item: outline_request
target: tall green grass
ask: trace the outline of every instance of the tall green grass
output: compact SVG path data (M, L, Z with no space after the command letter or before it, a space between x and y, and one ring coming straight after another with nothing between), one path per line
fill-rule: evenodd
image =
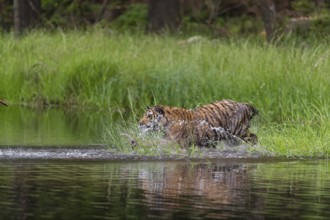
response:
M224 98L251 103L256 106L260 113L253 126L263 144L270 150L283 155L328 155L330 123L329 119L330 99L330 54L328 44L317 42L306 44L295 42L272 45L267 45L251 40L238 40L224 41L205 38L190 44L177 37L166 36L115 34L100 29L86 32L75 31L50 33L41 31L33 32L19 39L6 35L0 36L0 97L14 103L39 106L44 105L55 105L104 108L114 114L119 113L125 118L130 117L135 121L144 111L145 106L159 103L190 108Z

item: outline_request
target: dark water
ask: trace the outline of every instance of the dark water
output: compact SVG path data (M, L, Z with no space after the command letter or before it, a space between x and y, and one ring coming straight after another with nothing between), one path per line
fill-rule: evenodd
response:
M229 159L207 160L155 161L143 162L146 158L129 155L115 155L104 149L103 132L111 122L110 116L103 112L53 109L45 111L37 111L11 106L7 108L0 108L0 219L327 219L330 215L330 180L328 160L300 160L282 161L274 159Z
M327 160L265 161L253 161L225 160L202 162L181 161L153 162L66 161L60 160L5 160L0 162L0 213L1 219L236 219L327 219L330 215L330 184L329 165Z

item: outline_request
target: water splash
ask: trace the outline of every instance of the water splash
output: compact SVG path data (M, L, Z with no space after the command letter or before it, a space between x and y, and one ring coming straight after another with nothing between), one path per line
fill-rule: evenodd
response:
M96 146L91 145L91 146L68 147L62 146L49 146L45 147L33 146L0 146L0 159L107 159L111 158L116 159L123 155L115 154L109 151L105 146L98 145Z
M138 151L133 151L129 153L121 153L115 150L110 150L107 146L99 145L90 145L88 146L47 146L43 147L37 146L0 146L0 160L33 159L49 159L72 160L150 160L171 160L194 159L213 159L236 158L259 158L273 156L266 152L258 150L250 151L246 145L233 146L229 147L225 145L221 146L217 146L217 148L197 148L195 153L191 154L191 149L181 149L181 151L176 153L152 156L139 154Z

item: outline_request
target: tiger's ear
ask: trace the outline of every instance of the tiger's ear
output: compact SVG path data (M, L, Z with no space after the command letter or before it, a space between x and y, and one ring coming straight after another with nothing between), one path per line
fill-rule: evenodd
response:
M156 112L157 112L163 115L165 114L164 110L162 106L155 106L154 108Z

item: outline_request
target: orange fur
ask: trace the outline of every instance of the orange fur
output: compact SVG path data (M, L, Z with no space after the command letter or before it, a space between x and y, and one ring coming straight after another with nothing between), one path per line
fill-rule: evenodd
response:
M171 138L177 141L181 145L186 146L194 143L201 146L207 145L206 142L215 141L219 141L230 135L233 137L237 137L249 143L253 144L257 144L257 136L249 132L250 121L258 111L252 106L246 103L241 103L229 100L223 100L202 106L193 110L184 109L184 108L164 106L159 105L148 109L140 120L139 123L141 130L165 130L165 138ZM218 128L219 128L221 128L221 135Z

